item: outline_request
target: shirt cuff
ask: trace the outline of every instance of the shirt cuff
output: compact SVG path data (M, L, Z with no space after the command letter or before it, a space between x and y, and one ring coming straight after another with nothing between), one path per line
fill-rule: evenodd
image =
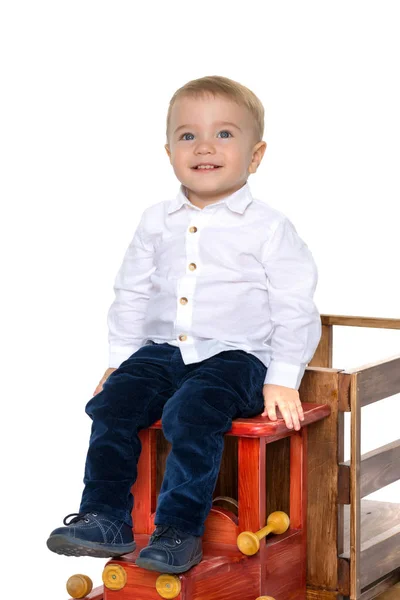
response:
M265 377L264 384L271 384L283 386L298 390L307 365L298 365L272 360L267 368L267 372Z

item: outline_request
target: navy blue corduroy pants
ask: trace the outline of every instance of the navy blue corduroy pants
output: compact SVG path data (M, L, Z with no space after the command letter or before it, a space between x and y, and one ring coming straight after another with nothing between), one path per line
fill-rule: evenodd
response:
M130 490L137 477L137 463L141 449L138 432L161 418L165 437L172 445L167 461L162 487L159 494L155 521L156 525L172 525L190 534L200 536L204 534L204 523L212 504L212 496L217 481L224 444L224 433L231 428L233 418L257 416L264 410L263 387L267 368L257 357L242 350L224 351L210 358L188 365L184 365L179 348L167 343L152 343L142 347L121 364L107 379L102 390L87 403L86 412L93 421L85 468L84 487L79 512L100 511L132 525L131 513L134 500Z

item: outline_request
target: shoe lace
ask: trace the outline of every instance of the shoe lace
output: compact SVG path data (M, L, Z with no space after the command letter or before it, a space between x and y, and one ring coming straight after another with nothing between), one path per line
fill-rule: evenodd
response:
M180 544L181 540L179 530L172 526L163 526L161 525L156 528L151 537L151 540L154 541L161 537L165 537L173 539L176 543Z
M74 524L82 520L87 523L91 521L85 516L89 513L84 513L80 512L78 513L72 513L66 516L63 520L63 524L67 526L73 524ZM69 517L73 517L70 522L66 522ZM90 513L94 516L97 516L97 513Z

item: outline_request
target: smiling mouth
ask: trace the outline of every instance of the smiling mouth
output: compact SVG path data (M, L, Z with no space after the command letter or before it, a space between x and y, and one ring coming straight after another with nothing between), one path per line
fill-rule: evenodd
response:
M214 171L220 168L223 168L220 166L212 166L208 167L192 167L192 170L201 171Z

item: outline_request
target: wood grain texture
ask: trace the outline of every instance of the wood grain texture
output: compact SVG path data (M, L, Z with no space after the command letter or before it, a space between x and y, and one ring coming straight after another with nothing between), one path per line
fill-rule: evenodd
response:
M321 338L316 350L312 359L308 364L308 366L315 366L319 367L332 368L333 338L333 326L329 325L321 324Z
M206 531L203 541L204 557L200 564L180 576L182 587L178 600L221 600L232 598L232 594L242 600L253 600L261 594L274 596L276 600L306 600L306 581L307 441L308 424L315 426L331 413L330 405L303 402L304 419L300 432L287 428L282 417L275 422L261 416L250 419L238 419L233 422L231 431L226 433L225 440L234 439L236 443L227 443L231 450L237 451L237 465L230 456L228 463L232 473L237 474L238 516L225 508L213 507L206 520ZM134 553L110 561L124 566L128 575L127 583L123 590L123 600L158 598L155 588L156 573L140 569L134 562L138 551L145 545L154 527L155 508L169 447L163 438L161 421L141 433L142 451L138 467L138 478L133 489L135 500L133 513L135 537L137 548ZM270 539L261 541L260 551L254 557L244 557L237 548L236 539L239 532L245 530L256 531L265 525L267 514L267 448L281 445L289 450L290 457L287 472L291 479L291 493L287 500L295 527L280 536L271 535ZM289 476L280 476L272 463L272 475L275 480L275 501L279 502L278 494L282 492L282 479L286 479L289 486ZM104 600L121 598L121 593L105 589ZM221 476L232 486L230 473ZM254 576L248 577L253 570Z
M400 540L399 533L400 513L400 504L374 501L370 500L361 500L361 537L360 584L362 589L369 584L400 566ZM345 551L342 555L349 564L350 557L348 537L349 531L349 507L345 507ZM361 598L375 598L362 590Z
M277 439L287 436L292 431L287 428L284 420L278 408L276 412L278 418L275 422L266 417L259 416L243 419L234 419L231 429L224 435L231 436L257 438L263 437ZM305 400L302 404L304 416L303 427L326 418L330 413L330 408L327 404L308 402ZM150 430L162 428L161 420L157 420L150 428Z
M240 531L238 524L238 517L232 512L221 507L212 507L208 515L205 524L205 529L203 539L204 542L213 542L217 543L223 541L227 544L236 545L237 536L239 535Z
M290 526L295 529L302 529L306 532L307 524L307 490L308 486L307 481L307 428L302 428L297 433L290 437ZM306 552L306 546L303 551Z
M400 478L400 439L361 455L360 482L360 496L362 498L396 481ZM348 469L351 461L346 461L340 466Z
M358 373L359 400L361 407L365 406L398 393L400 393L400 356L396 355L385 360L363 365L354 369L348 369L344 372L351 374Z
M290 530L285 535L267 538L262 557L262 580L261 595L266 595L271 596L276 600L306 600L306 593L305 578L303 574L305 570L304 560L303 535L301 531Z
M360 600L399 600L400 598L400 575L400 569L398 569L377 583L371 586L361 594Z
M221 496L226 496L237 500L238 496L238 445L238 438L234 436L224 436L224 449L218 478L214 493L214 497Z
M400 503L388 502L366 499L361 499L361 545L389 530L395 525L400 523ZM348 506L344 506L344 536L345 540L343 553L344 556L349 557L349 545L350 519L349 514L350 510Z
M312 425L308 430L308 506L307 529L307 585L317 589L336 591L338 587L338 560L337 556L339 508L338 503L338 453L342 450L339 432L339 416L338 403L340 370L314 367L308 367L304 375L299 392L302 400L328 404L331 409L330 417Z
M301 531L301 551L298 561L297 574L300 579L299 589L305 592L307 580L307 499L308 489L307 456L307 444L308 428L303 428L290 438L290 517L291 521L290 526Z
M290 443L291 437L288 437L267 445L266 468L266 479L267 491L266 495L267 509L267 515L276 510L282 510L290 515Z
M139 432L142 448L140 458L138 462L138 474L136 482L132 487L132 492L134 496L134 507L132 512L133 524L133 530L135 534L140 533L151 534L153 527L153 523L150 516L155 512L156 496L156 475L157 469L156 458L156 432L150 429L146 429Z
M375 600L399 600L400 598L400 583L397 583L392 587L375 598ZM367 600L366 598L362 598L362 600Z
M203 543L203 560L197 565L179 576L182 588L177 600L229 600L233 597L245 600L254 600L259 595L260 585L260 558L258 554L252 557L244 556L238 549L228 545ZM122 593L104 589L104 600L150 600L159 600L159 596L155 588L156 580L160 573L139 568L134 562L138 553L143 546L147 544L148 536L139 535L137 541L138 546L134 553L115 559L110 560L108 564L115 563L121 565L127 573L127 582Z
M398 523L389 530L361 545L360 556L361 554L360 567L360 586L363 588L379 579L400 566L400 524Z
M255 532L263 527L266 522L266 494L265 471L266 449L266 442L265 438L255 439L243 438L239 438L238 447L238 476L239 532L246 531L250 531Z
M307 588L306 600L343 600L343 596L339 593L335 591L319 590L315 590L311 588Z
M360 327L368 327L386 329L400 329L400 319L382 318L378 318L362 316L332 315L323 314L321 317L321 323L324 325L357 326Z
M350 452L351 456L350 469L350 600L358 600L361 592L360 567L361 524L360 471L361 445L361 407L358 395L358 373L351 374L350 396L351 416L350 431Z
M343 504L350 505L350 460L348 465L346 460L346 463L339 463L338 480L338 503Z
M360 546L359 575L361 592L368 585L396 569L400 567L400 504L374 501L370 500L362 500L360 516ZM349 530L352 524L349 525L349 517L350 507L345 507L345 550L340 557L350 562L350 551L348 539Z
M345 372L341 372L339 375L338 405L339 410L343 412L350 412L350 391L351 375Z

